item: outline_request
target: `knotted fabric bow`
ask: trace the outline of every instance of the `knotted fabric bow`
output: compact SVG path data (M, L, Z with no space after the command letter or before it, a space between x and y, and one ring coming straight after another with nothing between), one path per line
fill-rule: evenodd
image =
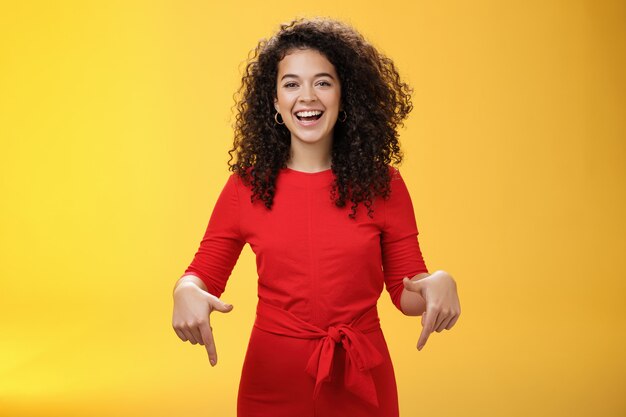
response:
M330 380L334 355L335 345L340 343L346 351L345 374L345 387L364 401L376 407L379 406L375 385L369 369L383 363L383 358L377 348L372 344L364 333L372 332L380 328L380 323L375 305L349 324L342 324L329 327L326 331L301 319L289 312L259 299L257 307L257 316L254 325L263 330L276 334L292 337L307 339L321 339L307 362L306 370L316 381L314 392L314 399L318 396L323 382Z

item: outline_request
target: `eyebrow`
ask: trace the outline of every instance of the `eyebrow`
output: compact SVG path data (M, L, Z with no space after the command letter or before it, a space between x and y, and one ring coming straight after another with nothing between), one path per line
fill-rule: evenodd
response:
M314 77L327 76L334 80L335 79L331 74L327 73L319 73L314 75ZM286 74L281 77L281 82L285 77L299 78L297 75L293 74Z

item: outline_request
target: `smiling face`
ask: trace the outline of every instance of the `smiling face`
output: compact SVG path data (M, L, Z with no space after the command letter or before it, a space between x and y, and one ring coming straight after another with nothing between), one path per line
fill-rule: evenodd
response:
M292 144L296 141L311 144L332 141L333 131L338 115L340 105L341 89L339 78L333 65L325 56L313 49L296 49L289 53L279 62L278 69L275 105L291 135Z

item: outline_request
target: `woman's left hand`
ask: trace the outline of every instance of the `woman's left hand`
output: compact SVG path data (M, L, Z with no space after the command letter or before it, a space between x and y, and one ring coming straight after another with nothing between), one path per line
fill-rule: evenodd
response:
M456 283L450 274L444 271L436 271L428 276L417 280L413 281L406 277L403 280L404 287L408 290L419 293L423 297L426 302L426 310L422 315L422 331L418 340L417 349L421 350L425 344L430 334L434 331L440 332L445 329L451 329L458 319L461 312Z

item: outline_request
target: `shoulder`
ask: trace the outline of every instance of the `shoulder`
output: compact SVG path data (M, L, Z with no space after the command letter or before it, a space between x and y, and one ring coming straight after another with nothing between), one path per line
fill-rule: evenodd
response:
M231 171L229 176L228 178L228 182L230 182L239 186L239 185L243 184L246 179L250 177L251 173L252 167L249 167L242 171L241 170Z
M227 180L227 186L236 191L242 197L244 197L251 193L251 168L247 168L245 171L237 171L231 172Z
M392 206L403 203L407 195L408 191L403 179L399 168L387 164L388 184L387 192L382 197L384 210L387 211L387 206L391 205Z
M399 168L388 165L390 179L389 186L389 199L395 201L402 201L410 198L410 194L406 183L401 173Z
M399 168L395 167L391 165L387 165L388 170L388 174L390 178L391 181L395 181L402 180L402 176L401 176Z

